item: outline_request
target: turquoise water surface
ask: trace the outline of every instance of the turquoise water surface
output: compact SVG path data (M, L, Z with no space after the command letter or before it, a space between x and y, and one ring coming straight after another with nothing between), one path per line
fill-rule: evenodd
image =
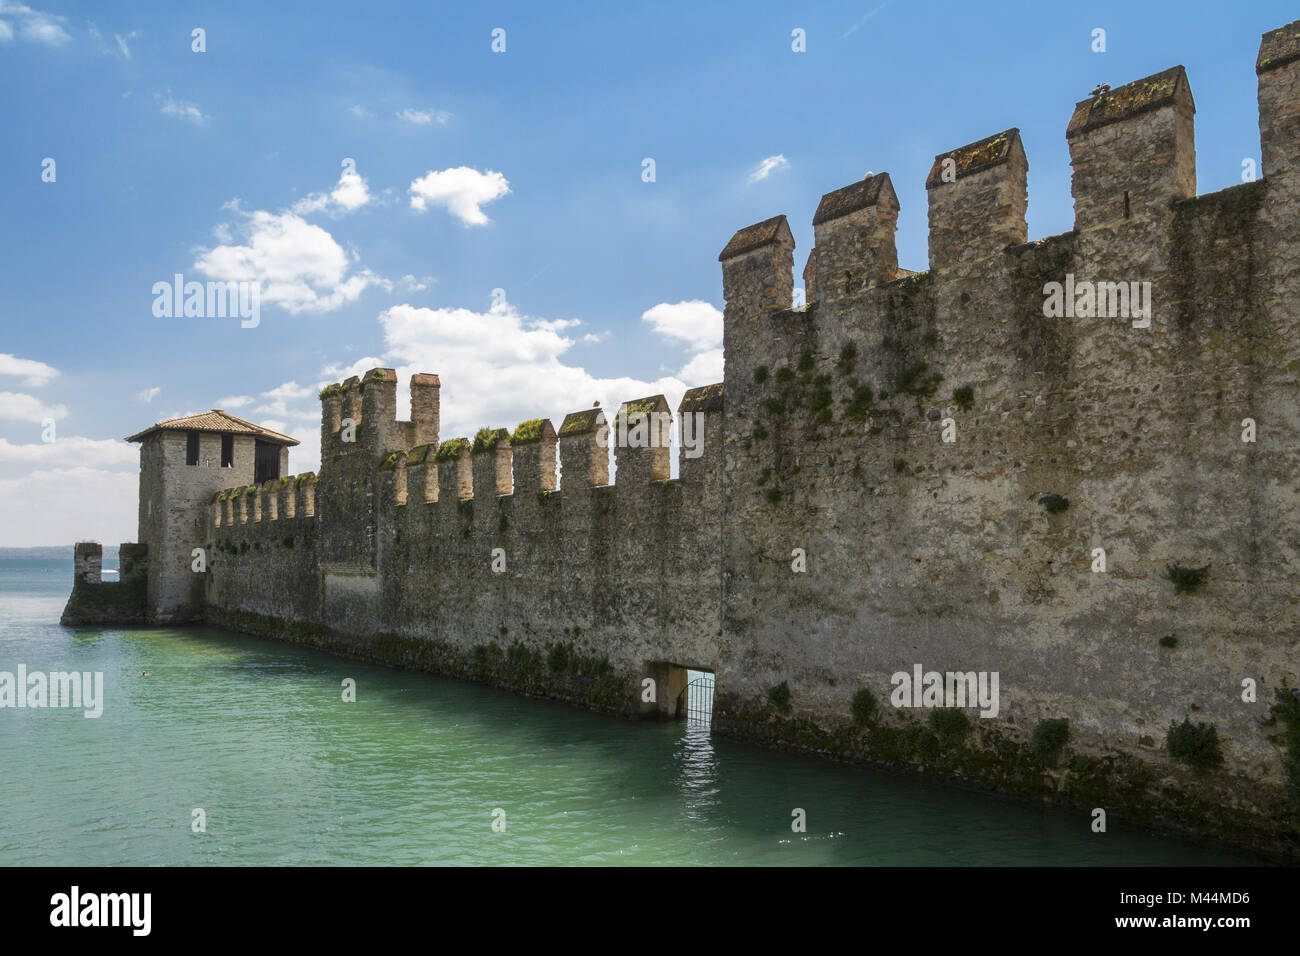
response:
M1253 860L1112 824L1108 834L1092 834L1088 814L1028 806L901 776L767 751L676 725L632 722L467 684L349 661L302 648L211 629L68 629L56 623L71 584L71 548L68 560L0 559L0 671L103 671L104 715L90 720L78 710L0 709L0 865L628 864L1165 865L1248 863ZM806 810L807 833L791 832L793 809ZM342 701L343 679L356 680L356 703ZM206 833L191 832L194 809L205 812ZM497 810L504 811L504 831L492 829Z

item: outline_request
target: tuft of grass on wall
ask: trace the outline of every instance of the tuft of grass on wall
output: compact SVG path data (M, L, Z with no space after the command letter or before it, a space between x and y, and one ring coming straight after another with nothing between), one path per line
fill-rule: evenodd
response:
M768 701L777 712L783 714L789 714L791 707L791 693L787 681L783 681L779 684L770 687L767 692Z
M1174 759L1197 770L1204 771L1223 764L1223 756L1216 728L1208 723L1193 724L1188 717L1180 724L1171 723L1168 733L1166 743L1168 751Z
M1051 718L1038 721L1032 733L1031 744L1035 755L1045 764L1054 764L1069 738L1069 718Z
M874 724L878 713L878 704L875 697L869 689L863 688L854 693L851 704L851 711L854 725L860 728L865 728Z

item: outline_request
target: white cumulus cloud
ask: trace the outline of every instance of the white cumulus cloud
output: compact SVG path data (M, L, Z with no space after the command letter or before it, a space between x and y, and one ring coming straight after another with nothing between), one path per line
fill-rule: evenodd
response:
M573 319L548 320L525 316L507 302L482 313L462 308L428 308L402 304L391 307L378 316L384 335L383 353L321 370L333 382L381 365L398 370L400 417L405 417L409 377L417 371L441 374L441 439L472 434L483 425L514 428L520 421L547 416L558 430L565 414L589 408L598 400L611 420L620 402L663 393L674 411L687 385L674 376L649 380L630 377L603 378L563 360L576 342L564 333L577 325Z
M20 358L8 353L0 353L0 376L20 376L24 379L23 384L30 387L39 387L44 386L59 375L58 371L45 363L34 360Z
M0 420L20 422L41 423L47 419L60 420L68 415L66 406L47 404L32 396L22 393L0 391Z
M28 547L66 545L82 540L97 540L103 543L115 544L136 538L139 477L135 469L118 471L82 466L35 470L14 479L0 480L0 544L12 547ZM133 461L138 461L138 451L133 449Z
M509 182L503 174L489 170L484 173L468 167L463 166L442 170L433 170L412 182L409 187L411 208L423 212L430 204L443 206L466 225L483 225L490 221L479 207L510 193Z
M713 349L696 354L682 369L678 375L687 385L693 387L712 384L723 381L724 372L723 349Z
M690 300L674 304L660 303L645 311L642 316L643 321L649 322L656 332L670 339L685 343L691 351L702 351L720 347L723 339L723 315L715 306L701 300Z
M50 46L60 46L70 41L71 37L64 28L63 24L67 22L65 17L36 10L24 4L5 0L0 1L0 33L0 41L10 41L16 36L23 41L39 43Z
M350 212L362 207L372 200L365 179L353 169L343 169L336 186L328 193L312 194L294 204L293 211L301 216L319 211L325 211L333 214Z
M103 468L117 466L130 466L138 463L139 451L137 447L124 441L115 439L92 439L76 436L58 437L52 442L37 442L25 444L16 444L0 437L0 463L54 463L63 464L74 460L81 465Z
M277 213L261 210L245 213L232 203L232 208L244 218L238 225L244 243L227 242L210 249L201 249L193 267L210 278L226 281L256 281L261 283L261 302L278 305L293 314L329 312L354 301L371 285L390 286L387 281L367 270L349 273L349 256L328 231L291 212Z

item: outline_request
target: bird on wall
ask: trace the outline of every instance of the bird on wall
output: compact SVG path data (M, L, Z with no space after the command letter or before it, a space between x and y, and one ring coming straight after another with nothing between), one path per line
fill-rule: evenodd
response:
M1094 97L1103 95L1109 92L1111 88L1108 83L1102 83L1097 86L1091 91L1090 95Z

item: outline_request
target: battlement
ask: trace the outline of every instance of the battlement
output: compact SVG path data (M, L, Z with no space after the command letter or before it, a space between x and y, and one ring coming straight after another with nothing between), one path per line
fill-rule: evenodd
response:
M1104 89L1076 103L1065 130L1071 156L1075 225L1085 258L1107 265L1137 255L1136 267L1149 281L1168 269L1176 202L1195 196L1194 101L1184 68L1177 66L1113 89ZM1018 128L1013 128L936 156L926 181L929 204L929 265L936 284L979 274L978 263L993 258L1008 261L1007 248L1026 242L1027 160ZM888 173L879 173L823 195L813 218L815 244L803 272L806 299L829 306L900 278L894 239L899 203ZM1260 128L1264 176L1281 191L1293 191L1300 162L1300 64L1295 23L1264 35L1258 59ZM738 230L722 251L724 297L735 323L790 309L787 284L794 245L783 215Z
M271 479L259 485L238 486L217 492L212 496L210 516L212 528L225 528L252 523L269 523L281 520L307 519L315 517L315 497L316 477L315 473L307 472L300 475Z
M320 393L322 405L322 465L331 458L344 457L352 454L383 455L425 444L437 446L440 408L440 381L437 375L419 374L412 377L410 384L410 421L398 421L396 417L396 373L394 369L374 368L361 377L353 376L342 382L326 386Z
M566 415L558 432L549 419L529 419L513 429L484 427L473 438L461 437L394 450L371 462L374 476L392 484L386 499L400 506L412 502L453 506L465 501L579 492L610 485L608 462L611 445L618 469L617 485L634 493L644 484L669 480L671 431L675 419L663 394L622 403L611 426L599 406ZM692 485L716 478L721 451L723 384L688 389L677 412L681 482ZM290 493L296 479L228 489L213 497L214 527L275 520L281 515L315 514L316 475L298 476L297 494ZM415 375L414 380L437 380L437 375ZM326 407L326 422L334 413ZM340 452L340 460L352 457Z

